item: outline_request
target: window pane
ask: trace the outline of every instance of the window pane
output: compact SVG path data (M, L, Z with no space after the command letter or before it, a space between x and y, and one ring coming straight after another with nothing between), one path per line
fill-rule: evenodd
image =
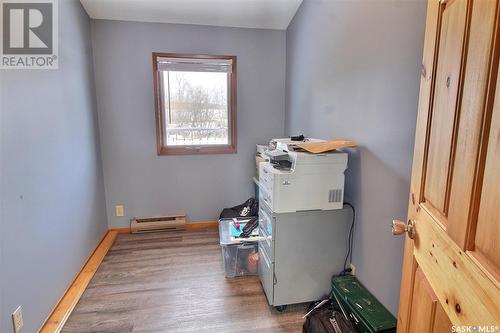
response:
M164 71L163 76L164 98L165 103L166 139L167 145L225 145L229 144L228 128L229 124L228 99L228 74L216 72L198 72Z

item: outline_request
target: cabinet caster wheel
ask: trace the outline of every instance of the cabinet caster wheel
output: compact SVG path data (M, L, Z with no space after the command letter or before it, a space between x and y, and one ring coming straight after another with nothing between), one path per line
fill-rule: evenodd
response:
M287 306L286 305L282 305L280 306L276 306L275 308L278 312L282 312L285 311Z

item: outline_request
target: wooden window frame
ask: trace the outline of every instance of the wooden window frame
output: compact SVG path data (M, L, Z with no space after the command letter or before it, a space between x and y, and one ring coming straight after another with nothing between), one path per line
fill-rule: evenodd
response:
M187 155L210 154L233 154L237 152L237 120L236 116L237 96L237 79L236 64L237 56L218 55L196 54L166 53L152 52L154 96L155 106L157 153L159 156L168 155ZM161 87L162 89L160 71L158 71L158 57L179 58L208 59L217 59L232 60L232 71L229 76L230 83L229 100L229 132L228 134L230 142L226 145L198 145L168 146L165 141L166 139L165 116L163 105Z

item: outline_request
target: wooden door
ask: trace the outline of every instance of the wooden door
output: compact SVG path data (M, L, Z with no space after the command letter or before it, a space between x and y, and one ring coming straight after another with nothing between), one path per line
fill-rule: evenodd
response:
M398 322L398 332L457 332L469 325L473 332L500 332L500 106L499 57L500 53L499 0L429 0L428 4L413 166L408 213L409 224L414 226L414 237L406 236Z

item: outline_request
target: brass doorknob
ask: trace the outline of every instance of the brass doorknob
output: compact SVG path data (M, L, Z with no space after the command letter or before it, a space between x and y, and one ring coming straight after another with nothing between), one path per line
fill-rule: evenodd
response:
M408 221L408 223L398 220L393 220L392 223L392 234L395 235L399 235L404 234L406 231L410 239L414 239L415 235L415 221L411 220Z

